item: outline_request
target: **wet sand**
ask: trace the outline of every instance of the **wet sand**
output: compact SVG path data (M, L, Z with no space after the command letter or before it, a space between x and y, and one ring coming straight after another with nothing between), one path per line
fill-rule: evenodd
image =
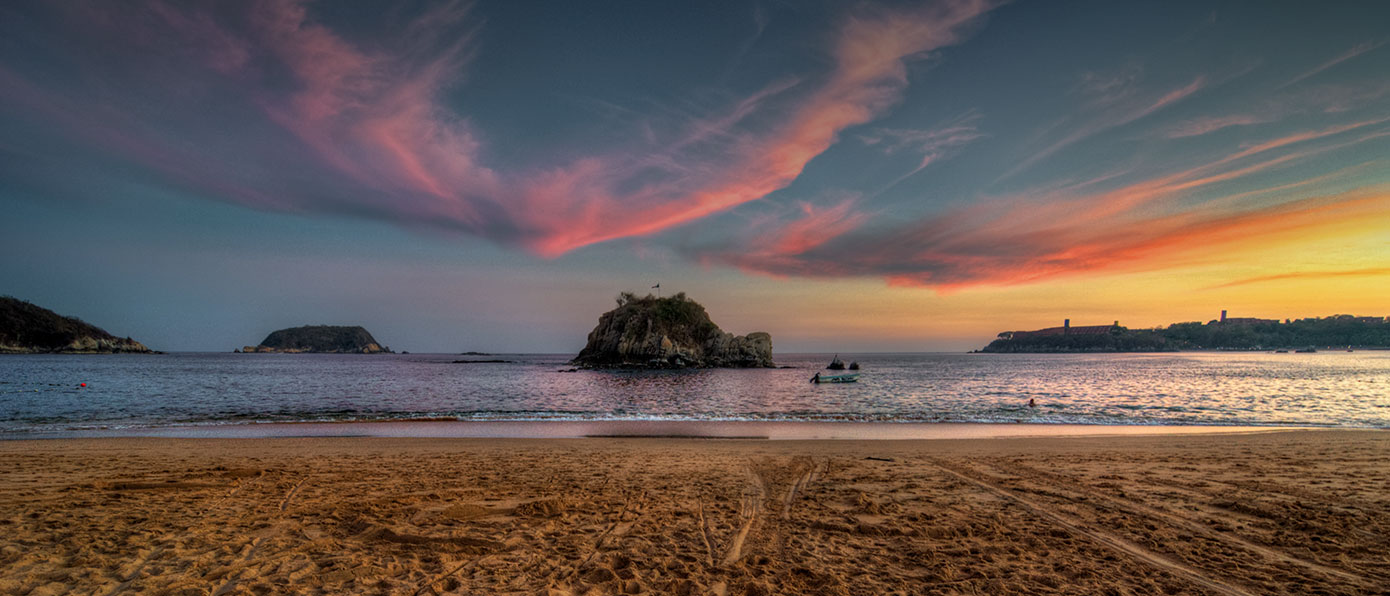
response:
M605 438L621 437L758 439L781 440L895 440L1146 435L1167 435L1258 432L1291 429L1277 426L1129 425L1096 425L1036 423L924 423L920 422L688 420L486 420L416 420L402 421L290 422L144 427L0 433L0 440L74 438L241 438L370 437L414 438Z
M750 594L1388 594L1390 582L1390 432L1329 430L1129 437L898 441L777 441L686 439L453 439L375 438L181 439L145 438L0 441L0 594Z

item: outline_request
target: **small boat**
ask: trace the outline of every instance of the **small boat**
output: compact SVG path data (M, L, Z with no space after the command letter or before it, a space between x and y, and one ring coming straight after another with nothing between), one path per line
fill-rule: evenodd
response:
M838 358L837 354L832 360L830 364L827 366L827 370L844 370L845 364Z
M855 373L834 375L821 375L819 373L810 381L813 383L848 383L857 382L859 374Z
M1310 347L1311 348L1301 349L1295 350L1295 353L1315 353L1318 351L1314 348Z

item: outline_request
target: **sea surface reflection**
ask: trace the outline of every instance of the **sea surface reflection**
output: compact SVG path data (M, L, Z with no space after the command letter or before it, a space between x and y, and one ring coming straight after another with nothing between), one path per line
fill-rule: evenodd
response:
M845 354L864 365L860 383L813 385L807 379L829 361L830 354L778 354L780 369L660 371L568 371L568 355L499 355L506 363L456 364L467 357L443 355L182 354L87 356L40 355L0 357L0 432L17 433L80 429L267 422L426 419L493 420L634 420L956 422L1088 424L1390 426L1390 352L1361 351L1306 354L1231 353L1014 355L976 354Z

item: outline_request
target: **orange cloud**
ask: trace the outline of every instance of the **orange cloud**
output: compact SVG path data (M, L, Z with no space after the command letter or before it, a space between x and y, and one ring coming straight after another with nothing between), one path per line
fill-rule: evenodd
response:
M1319 279L1353 277L1390 276L1390 268L1379 267L1349 270L1323 271L1304 271L1247 278L1213 286L1205 289L1217 289L1277 281L1307 279Z
M893 228L837 232L825 241L808 247L790 242L784 252L776 242L748 252L739 248L756 242L744 239L728 249L693 251L706 260L729 264L756 273L818 277L877 276L896 286L929 286L945 292L978 285L1008 286L1083 275L1148 271L1220 260L1224 250L1272 245L1351 224L1365 226L1390 221L1390 193L1376 188L1334 195L1308 197L1245 207L1236 200L1253 192L1267 194L1306 185L1302 183L1263 188L1189 206L1180 200L1200 190L1390 134L1375 127L1382 119L1294 134L1248 147L1203 165L1100 192L1078 192L1098 182L1093 180L1036 194L1026 193L988 199ZM760 224L755 232L761 238L778 237L782 233ZM783 228L788 234L803 234L802 221ZM1294 145L1319 139L1333 142L1298 149ZM1353 166L1339 171L1350 173L1364 168ZM1330 177L1311 179L1325 184ZM1272 154L1275 149L1295 149Z
M1244 212L1221 214L1199 211L1121 222L1088 222L1057 225L1019 236L1011 230L1001 236L986 228L968 248L992 241L1011 250L984 258L972 255L938 258L951 252L925 253L930 260L968 267L925 268L926 272L886 276L891 284L933 286L948 290L978 285L1014 285L1080 275L1147 271L1200 262L1220 261L1217 251L1235 245L1248 249L1263 245L1274 246L1295 236L1303 238L1320 230L1375 218L1390 222L1390 194L1383 191L1304 199Z

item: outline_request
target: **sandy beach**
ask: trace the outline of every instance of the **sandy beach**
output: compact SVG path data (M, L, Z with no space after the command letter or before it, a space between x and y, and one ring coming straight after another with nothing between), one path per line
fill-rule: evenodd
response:
M789 441L664 439L547 439L286 438L274 439L76 439L0 442L0 593L11 594L780 594L1390 594L1390 433L1379 431L1320 431L1132 437L890 441Z

